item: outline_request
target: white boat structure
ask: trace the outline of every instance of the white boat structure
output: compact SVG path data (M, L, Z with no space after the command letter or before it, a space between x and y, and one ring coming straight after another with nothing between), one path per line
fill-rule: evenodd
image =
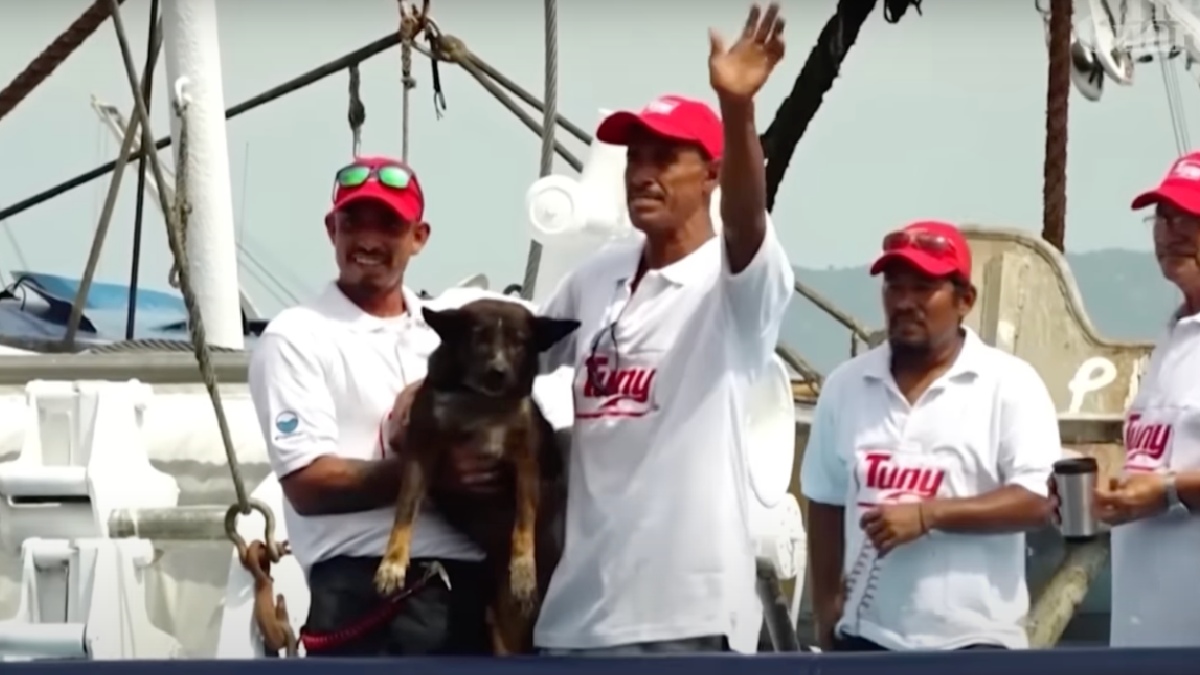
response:
M286 529L276 518L283 497L266 464L265 449L246 387L246 306L239 285L230 191L215 5L214 0L161 0L161 40L168 75L176 185L151 147L161 147L145 124L147 103L139 94L129 120L105 103L93 106L123 141L110 192L114 195L129 158L138 154L149 167L145 188L167 217L172 247L198 358L174 345L126 343L49 354L7 346L0 354L0 661L43 661L101 661L179 658L178 668L195 660L300 656L293 640L309 604L304 576L285 551ZM1115 342L1098 336L1083 312L1078 290L1058 249L1021 231L967 227L978 262L979 309L968 320L984 339L1027 358L1039 369L1061 406L1064 443L1106 461L1120 452L1120 412L1135 389L1148 344ZM798 649L795 627L802 612L806 545L793 470L807 434L807 404L819 393L820 375L786 349L775 370L758 384L750 423L760 453L751 471L761 584L769 617L764 644L782 652ZM623 153L592 143L587 161L572 161L579 177L543 176L527 195L535 248L524 287L534 300L585 253L607 239L632 236L621 218ZM1056 644L1108 555L1104 540L1067 550L1056 539L1033 543L1055 552L1029 631L1038 645ZM350 67L353 92L358 62L398 43L410 61L419 37L429 37L431 56L483 72L486 67L432 21L425 7L404 7L400 31L322 69L325 75ZM75 45L107 20L116 26L132 88L141 92L116 0L98 0L73 27ZM1094 673L1177 667L1196 655L1112 652L1089 667ZM541 126L525 112L523 120L543 137L543 174L547 174L557 124L590 143L588 135L558 118L552 77L543 104L510 90L544 113ZM1076 40L1075 53L1093 56L1106 77L1126 85L1131 71L1102 65L1123 62L1097 26L1091 43ZM836 656L807 654L740 665L751 670L836 671ZM1040 671L1058 667L1063 652L988 655ZM807 288L796 288L852 329L852 350L872 336ZM979 670L967 655L938 655L927 660L934 668ZM846 668L850 671L892 672L901 662L884 655ZM843 0L837 12L866 19L876 0ZM85 313L91 271L81 283L73 314ZM713 670L726 661L690 660L687 667ZM464 281L473 293L488 292L485 277ZM37 203L34 199L1 211L0 220ZM256 667L287 667L287 658L259 662ZM102 221L93 250L98 255L106 226ZM286 614L277 614L276 593L286 599ZM595 662L562 666L614 669ZM782 602L780 580L791 592ZM24 673L16 663L0 667Z

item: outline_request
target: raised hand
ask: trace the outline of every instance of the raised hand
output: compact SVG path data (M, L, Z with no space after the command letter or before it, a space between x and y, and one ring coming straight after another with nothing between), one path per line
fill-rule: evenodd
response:
M715 30L710 30L710 55L709 59L710 83L718 96L727 100L750 100L762 87L775 67L784 56L785 46L783 38L784 20L780 15L778 3L771 3L764 12L758 4L752 4L742 33L730 48Z

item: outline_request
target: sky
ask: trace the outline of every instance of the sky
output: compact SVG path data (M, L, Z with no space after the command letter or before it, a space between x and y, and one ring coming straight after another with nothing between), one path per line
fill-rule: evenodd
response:
M858 265L871 258L883 233L912 220L928 218L1040 230L1046 63L1043 22L1032 2L928 0L922 17L911 11L895 26L873 15L795 155L773 218L794 265L819 268ZM441 69L448 109L440 120L435 117L428 64L418 55L411 116L411 161L423 180L434 237L409 274L410 286L436 290L482 271L496 288L521 279L529 242L523 195L538 173L539 141L471 78L451 65ZM346 75L340 74L229 122L228 139L236 229L245 247L296 297L305 298L331 279L335 264L322 226L333 172L350 158ZM559 0L560 112L587 129L595 128L600 108L638 107L661 93L680 93L712 100L706 69L709 26L733 35L745 14L741 3L712 1ZM1133 87L1108 86L1098 104L1071 95L1067 250L1147 249L1148 233L1128 207L1132 195L1156 182L1178 152L1160 66L1139 64ZM0 124L0 204L7 205L115 157L119 146L88 105L93 95L130 113L131 101L114 33L109 22ZM393 0L218 0L225 99L229 106L387 34L398 24ZM460 37L475 53L518 82L539 93L543 76L542 1L433 0L432 13L445 33ZM107 185L107 177L3 222L12 238L0 236L0 270L31 269L78 275L83 267ZM399 155L401 145L401 69L398 49L363 64L364 153ZM13 77L90 3L86 0L54 0L7 12L0 50L0 82ZM834 0L786 0L788 54L758 99L759 126L764 130L836 4ZM126 177L98 277L123 284L129 275L136 180L132 170ZM148 208L142 278L149 287L165 288L169 259L162 219ZM127 0L122 11L140 65L143 57L149 0ZM273 297L259 270L243 270L241 281L268 313L289 302L289 296ZM1181 114L1194 119L1200 112L1195 79L1180 68ZM168 133L164 75L159 67L152 125L157 136Z

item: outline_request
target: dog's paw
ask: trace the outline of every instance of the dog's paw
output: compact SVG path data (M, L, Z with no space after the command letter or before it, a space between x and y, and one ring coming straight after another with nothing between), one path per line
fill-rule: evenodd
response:
M527 558L514 558L510 563L510 576L509 583L511 593L517 605L526 616L532 615L538 601L538 593L535 560L531 556Z
M374 584L378 592L385 596L393 594L404 587L406 575L406 565L385 558L381 563L374 577Z

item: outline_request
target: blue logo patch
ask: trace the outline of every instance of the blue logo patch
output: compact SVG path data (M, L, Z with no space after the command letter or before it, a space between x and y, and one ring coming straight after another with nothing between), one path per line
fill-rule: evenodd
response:
M299 425L299 418L293 411L285 411L278 414L275 420L275 427L282 435L289 435L295 432Z

